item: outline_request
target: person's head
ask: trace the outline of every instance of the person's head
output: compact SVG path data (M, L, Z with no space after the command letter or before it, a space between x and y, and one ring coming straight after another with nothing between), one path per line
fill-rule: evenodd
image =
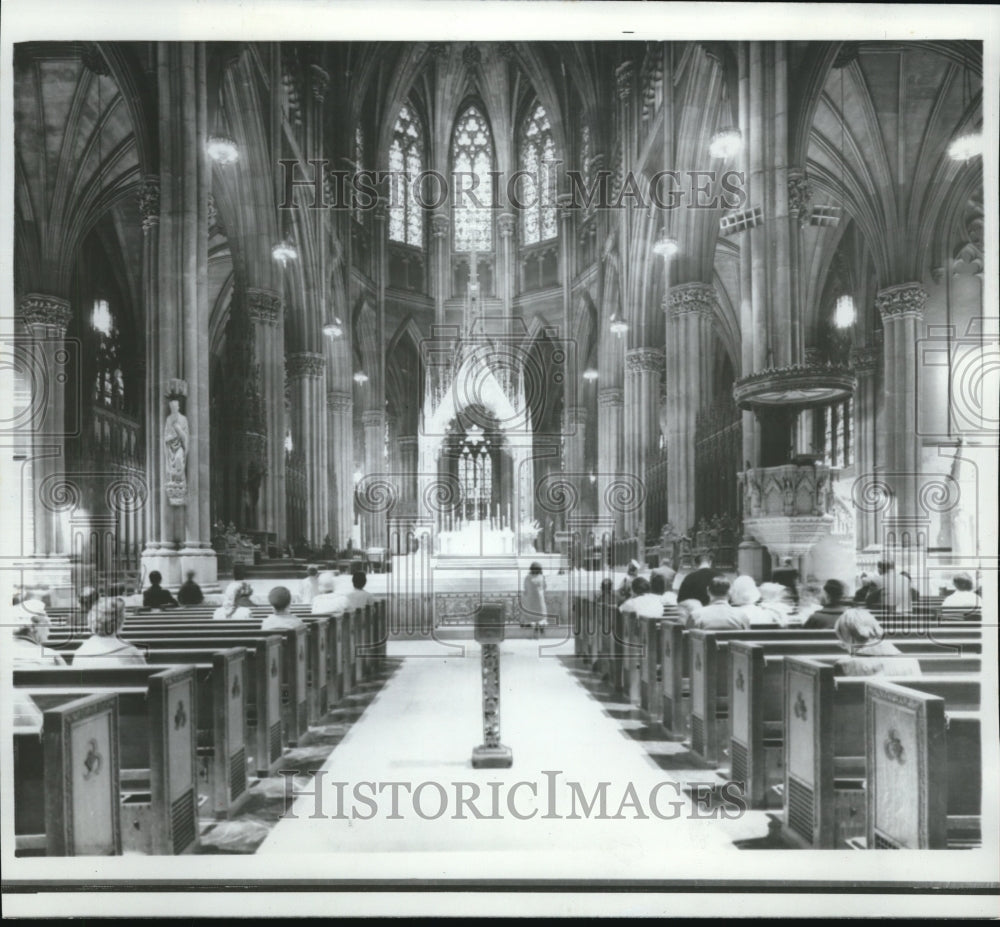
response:
M362 570L353 571L352 578L352 584L354 588L359 590L364 589L367 581L366 573Z
M661 596L665 594L667 589L667 585L665 577L662 572L655 572L651 575L649 583L650 590L653 594Z
M859 585L863 587L870 584L870 575L866 572L861 572L859 579Z
M698 563L699 568L710 568L713 564L713 556L711 552L704 552L699 555Z
M974 587L972 578L968 573L960 572L953 576L952 581L954 586L957 591L972 591Z
M842 646L849 650L880 640L883 636L883 629L876 619L866 608L853 608L845 611L838 619L834 627L835 634Z
M793 558L786 556L781 559L781 566L784 568L793 568Z
M823 596L823 601L828 605L835 605L841 602L845 598L847 590L841 581L836 579L830 579L822 586Z
M14 636L26 639L40 645L45 643L49 636L51 623L44 602L38 598L29 597L22 600L15 609L15 616L16 626L14 630Z
M885 560L877 562L877 570L880 575L886 574L894 569L894 562Z
M186 574L186 579L188 583L193 583L195 579L195 575L196 575L194 571L188 571Z
M643 577L636 577L631 584L632 592L634 596L644 595L649 593L651 588L650 582Z
M542 567L540 563L536 562L532 562L529 568L529 572L534 575L538 575L542 574Z
M627 569L627 575L630 577L634 577L638 575L639 567L639 563L634 559L629 562Z
M243 582L247 577L247 571L245 565L241 563L233 564L233 579L237 582Z
M615 593L615 587L614 580L610 579L603 579L600 585L600 592L603 597L612 597Z
M754 579L748 575L741 575L734 580L730 590L729 598L732 605L737 607L756 604L761 596Z
M251 599L253 594L253 587L249 582L243 581L238 584L235 593L235 605L238 607L251 607L252 603Z
M317 584L319 592L324 593L333 593L336 581L336 575L328 570L319 574Z
M118 635L124 623L125 617L125 601L120 597L108 597L98 601L91 611L90 616L90 626L94 634L103 637L113 637Z
M671 566L659 566L657 570L664 578L667 589L672 588L676 576L676 572Z
M168 398L168 405L171 413L179 413L179 400L176 398Z
M157 587L161 584L162 580L162 574L158 571L154 570L149 573L149 579L151 586Z
M767 603L786 602L788 597L788 591L787 587L780 583L770 582L765 582L760 585L761 601Z
M731 586L729 580L723 577L715 577L708 583L708 594L713 601L727 600Z
M82 590L78 600L81 612L88 613L93 606L97 601L99 597L98 591L93 586L87 586Z
M292 597L290 592L285 586L275 586L270 591L268 595L268 600L275 613L282 613L286 611L291 603Z
M312 577L318 576L318 568L314 565L310 565L307 569L307 576Z

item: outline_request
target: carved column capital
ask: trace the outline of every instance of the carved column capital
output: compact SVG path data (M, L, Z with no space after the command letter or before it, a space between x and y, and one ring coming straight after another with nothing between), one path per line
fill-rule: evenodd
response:
M588 419L587 410L585 406L567 406L564 413L565 417L565 422L567 427L578 427L586 424Z
M624 404L624 396L622 388L613 387L609 387L600 390L598 393L598 404L602 406L619 406Z
M366 428L373 427L377 427L384 428L386 421L386 413L381 410L369 410L363 412L361 416L362 425Z
M332 412L352 412L353 408L353 399L350 392L341 390L328 390L326 399L327 403L327 409Z
M805 171L801 169L789 169L787 178L789 215L793 218L804 219L808 213L808 209L812 193Z
M317 64L310 65L311 87L314 98L321 103L324 101L326 92L330 81L330 76L328 72Z
M34 335L54 334L58 337L64 336L72 317L71 305L67 300L49 295L34 293L28 293L21 299L19 307L20 316L28 329Z
M146 175L142 181L137 196L141 219L142 228L145 233L159 224L160 199L160 178L156 175Z
M248 287L246 293L246 303L248 314L253 321L268 325L277 326L281 320L282 300L279 294L270 290Z
M501 238L506 239L510 239L514 233L516 221L514 215L509 213L502 213L497 220L497 225Z
M707 317L714 315L718 307L718 298L713 285L695 282L673 286L664 301L664 307L669 313L671 318L677 318L690 313L702 314Z
M297 352L288 355L285 360L288 379L312 378L317 379L322 377L326 368L326 362L323 355L315 352Z
M616 85L619 98L626 101L631 95L633 71L633 63L630 61L624 61L616 70Z
M850 358L851 365L858 374L873 372L877 366L882 351L874 345L855 346L851 351Z
M448 216L439 213L432 216L431 221L431 227L433 236L438 239L442 239L447 236L450 223Z
M882 290L876 295L875 304L884 322L905 318L921 318L928 296L927 291L918 283L907 283L889 287Z
M636 374L644 372L650 372L658 374L662 371L664 364L664 356L661 351L651 348L636 348L627 351L625 355L627 373Z

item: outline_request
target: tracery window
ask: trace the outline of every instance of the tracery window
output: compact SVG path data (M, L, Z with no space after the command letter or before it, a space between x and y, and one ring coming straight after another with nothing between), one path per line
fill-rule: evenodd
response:
M463 444L458 463L459 484L461 489L463 517L470 520L483 520L488 518L493 485L492 462L488 447L484 444L467 439Z
M523 244L531 244L557 237L556 203L557 183L555 164L555 147L550 124L544 107L538 103L525 119L519 141L520 157L519 168L530 175L521 181L520 194L525 207L521 209L522 239Z
M97 345L93 395L93 400L96 404L110 408L122 409L124 403L124 380L119 357L119 350L116 324L107 299L99 298L94 301L91 322Z
M419 120L409 105L403 105L395 124L389 152L389 168L393 175L394 188L389 211L389 239L418 247L423 247L423 213L417 200L415 184L423 169L423 136Z
M493 249L493 219L492 215L493 179L490 173L493 163L493 144L489 126L484 116L476 106L472 105L463 112L456 123L452 144L452 162L456 185L460 183L463 190L468 191L475 185L472 194L465 193L455 205L453 214L454 248L457 252L485 252Z

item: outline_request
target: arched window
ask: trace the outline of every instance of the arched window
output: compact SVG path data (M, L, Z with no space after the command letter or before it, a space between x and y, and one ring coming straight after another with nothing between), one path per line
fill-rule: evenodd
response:
M526 245L553 238L557 236L555 149L549 120L543 106L539 103L529 114L523 125L519 141L520 154L519 167L528 174L519 184L519 193L523 203L521 211L522 241Z
M123 408L125 387L119 354L119 345L117 326L108 301L98 297L94 302L91 318L91 324L96 340L96 364L93 393L93 400L98 405L119 409Z
M474 106L469 106L456 121L452 145L452 163L456 186L460 184L464 194L456 203L453 215L454 237L454 250L460 252L485 252L493 249L492 207L493 192L491 172L493 163L493 147L490 129L484 115Z
M423 138L419 120L409 106L403 104L395 124L389 152L389 168L393 175L394 188L389 211L389 239L418 247L423 247L423 214L415 195L415 184L423 169Z

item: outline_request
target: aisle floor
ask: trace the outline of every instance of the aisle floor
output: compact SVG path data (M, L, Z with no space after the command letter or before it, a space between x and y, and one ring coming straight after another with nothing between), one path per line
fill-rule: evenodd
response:
M697 867L699 861L718 872L718 853L739 854L738 843L767 839L768 819L762 811L741 813L733 803L693 803L686 791L693 783L719 784L715 771L691 768L681 743L656 743L636 711L587 685L587 673L572 656L572 641L519 639L501 644L501 741L513 749L513 768L476 770L471 767L471 749L482 742L480 648L475 642L390 641L388 654L404 660L291 807L259 848L257 855L296 856L309 871L330 871L331 855L338 878L663 878L672 869ZM603 820L599 802L584 810L603 789L608 799ZM322 799L319 818L315 797L304 792L320 789Z

